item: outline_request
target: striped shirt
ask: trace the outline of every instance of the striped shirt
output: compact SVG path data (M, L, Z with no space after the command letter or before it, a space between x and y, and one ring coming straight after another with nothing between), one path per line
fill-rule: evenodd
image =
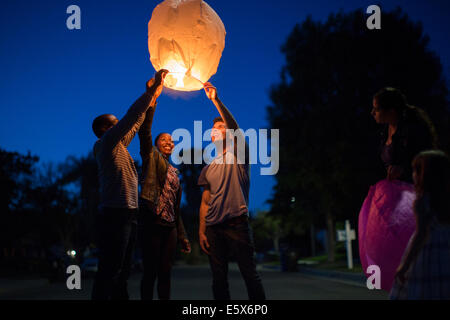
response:
M144 93L129 109L125 116L114 126L109 129L94 145L94 155L97 161L99 178L100 192L100 208L123 208L134 209L138 208L138 177L134 162L127 148L144 120L146 112L151 102L153 94Z

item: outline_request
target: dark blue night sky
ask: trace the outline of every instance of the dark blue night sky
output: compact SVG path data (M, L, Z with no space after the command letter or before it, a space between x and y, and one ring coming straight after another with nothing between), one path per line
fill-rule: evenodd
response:
M94 117L103 113L112 113L119 117L123 116L127 109L144 90L145 83L155 72L149 60L147 45L147 25L153 9L160 1L77 0L37 1L8 0L0 2L0 107L0 147L10 151L28 152L37 155L44 161L61 162L69 155L84 156L90 151L96 139L90 127ZM278 81L281 68L285 61L279 49L296 23L301 23L309 13L316 20L324 20L332 12L365 9L372 4L379 3L384 11L400 6L415 21L422 21L425 31L431 38L430 47L441 57L446 76L450 77L450 47L449 43L450 21L450 1L410 1L317 0L311 1L289 0L251 0L237 1L211 0L207 3L218 13L224 23L227 32L225 49L217 73L210 81L217 86L221 99L231 110L242 128L268 128L265 107L270 104L268 93L270 86ZM193 120L202 120L205 126L209 126L217 111L201 90L195 93L171 95L164 94L160 97L153 128L155 133L183 128L193 131ZM254 210L269 208L265 202L270 196L274 182L273 176L259 176L259 165L252 166L252 182L249 207ZM79 5L82 15L82 30L72 32L66 28L66 8L72 4ZM139 159L138 138L128 148L135 159Z

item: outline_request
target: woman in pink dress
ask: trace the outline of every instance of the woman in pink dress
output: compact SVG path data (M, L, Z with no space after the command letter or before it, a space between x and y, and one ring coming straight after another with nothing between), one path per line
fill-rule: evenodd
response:
M371 187L360 211L358 231L359 251L363 270L366 271L368 266L375 265L379 267L381 272L381 288L390 292L394 279L395 273L408 242L415 229L415 221L413 211L413 204L415 197L414 187L412 183L412 176L411 163L415 155L422 151L437 148L437 141L434 127L427 115L423 110L408 104L405 97L397 88L385 88L376 93L373 99L373 108L371 113L377 123L383 125L380 135L380 155L386 169L386 179L380 181Z

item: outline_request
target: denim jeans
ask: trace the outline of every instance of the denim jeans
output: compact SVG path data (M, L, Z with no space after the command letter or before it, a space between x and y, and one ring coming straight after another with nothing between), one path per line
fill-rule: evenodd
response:
M206 227L206 235L209 245L209 260L213 278L213 282L212 287L215 300L230 300L229 286L228 281L228 265L229 259L232 255L237 264L246 284L249 300L265 300L265 294L261 279L256 270L256 266L254 258L254 248L251 229L247 221L243 221L236 224L223 223Z
M96 218L97 244L99 251L99 255L98 270L95 277L92 293L92 300L128 300L129 298L127 287L127 283L130 273L133 251L136 242L137 224L137 209L128 209L104 208Z

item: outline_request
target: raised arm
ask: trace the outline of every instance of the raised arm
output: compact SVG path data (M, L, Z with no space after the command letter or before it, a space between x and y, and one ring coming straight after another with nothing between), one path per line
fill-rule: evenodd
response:
M228 129L236 130L239 129L237 122L231 113L228 109L221 101L218 96L217 91L217 89L210 83L208 82L204 84L204 86L205 92L208 98L213 102L222 118L227 126Z
M138 133L140 144L140 152L143 162L145 162L147 157L149 157L152 147L152 135L151 130L153 118L156 107L156 102L150 104L150 106L145 114L145 118L140 128Z
M239 125L229 110L222 102L219 98L217 93L217 89L210 83L208 82L204 84L204 89L207 96L214 104L221 117L224 121L226 125L227 129L235 130L234 134L235 136L234 143L235 141L235 153L237 156L236 149L238 146L235 139L239 139L244 142L245 154L245 162L249 164L249 156L248 145L243 134L242 134L241 130L235 131L239 129Z
M208 247L209 249L209 244L206 235L206 228L205 219L207 212L209 208L210 194L210 189L208 185L204 185L204 192L203 190L199 213L199 239L200 245L202 249L205 253L209 254Z
M104 140L105 142L110 144L112 147L121 141L126 147L129 144L142 123L144 114L150 106L151 102L155 100L162 90L164 78L168 71L163 69L156 73L155 79L147 82L146 91L129 109L125 116L114 126L105 133Z

